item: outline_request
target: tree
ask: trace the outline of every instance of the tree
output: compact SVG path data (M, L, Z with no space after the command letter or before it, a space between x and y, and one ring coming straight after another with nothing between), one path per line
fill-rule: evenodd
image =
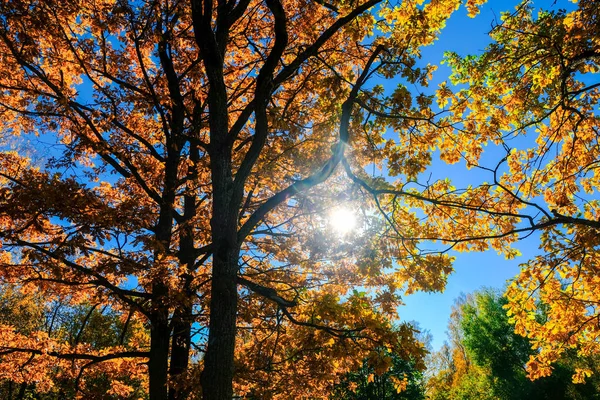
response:
M528 382L523 368L529 357L534 352L531 348L531 344L527 339L515 334L514 327L509 322L503 307L506 303L505 299L493 292L484 290L473 295L473 303L463 305L463 317L461 321L461 327L464 333L464 345L468 350L470 356L476 364L487 369L493 378L491 387L498 398L519 398L528 397L532 395L528 390Z
M464 344L475 363L489 371L492 383L493 391L497 398L506 399L526 398L537 399L588 399L598 392L597 382L582 385L571 382L571 377L577 368L585 367L595 369L593 360L564 356L558 362L552 375L532 382L526 376L524 366L531 356L535 354L531 341L515 333L504 308L507 303L506 298L490 290L485 290L474 294L474 304L465 304L461 325L464 332Z
M597 163L599 158L598 125L600 34L598 28L599 12L596 1L582 0L576 6L560 5L566 9L538 10L532 2L523 1L512 13L504 13L490 33L493 42L482 55L462 58L455 54L448 54L448 62L454 68L453 82L469 86L452 94L446 85L440 88L440 99L451 103L452 115L447 121L458 125L455 138L441 145L441 156L451 162L463 160L469 168L476 168L489 174L489 182L468 189L464 199L479 195L478 205L486 210L489 204L503 204L505 211L513 216L516 224L504 233L516 232L526 236L537 230L539 234L541 254L523 265L521 275L507 288L508 308L518 333L531 339L533 345L541 349L527 362L530 378L550 375L552 364L566 352L576 350L582 358L598 352L600 329L598 307L597 275L599 216ZM580 368L573 378L582 383L592 371ZM495 163L491 157L482 156L485 144L496 149L485 154L500 155ZM540 309L546 318L539 320Z
M426 388L427 398L433 400L445 400L450 399L473 400L477 399L492 400L496 400L492 385L493 376L487 371L472 363L469 358L468 369L461 369L464 361L460 358L456 359L455 357L461 354L456 348L452 348L445 342L441 349L431 354L427 361Z
M400 355L418 357L423 351L408 332L392 332L390 321L400 300L396 291L406 284L409 290L441 290L453 258L442 252L420 251L420 242L435 238L453 238L434 216L424 223L413 208L436 199L435 192L406 188L407 179L394 184L366 174L365 166L386 163L391 174L412 180L429 163L430 155L403 144L416 132L434 134L436 127L430 96L410 94L406 85L426 85L434 66L416 67L421 47L432 43L450 14L461 4L459 0L384 2L308 1L116 0L25 1L9 0L0 4L0 97L3 149L0 159L0 271L3 282L28 290L39 290L45 302L65 299L73 309L85 303L108 309L121 319L135 318L148 326L150 342L67 344L39 331L28 335L9 323L2 325L1 359L6 372L18 371L26 364L31 366L21 380L50 391L52 366L70 364L77 376L97 367L123 371L140 368L147 359L150 399L177 399L201 396L205 399L232 399L234 371L238 371L235 391L239 396L261 388L266 396L279 397L284 383L309 381L308 396L383 345ZM328 230L325 221L329 209L341 203L361 214L361 228L343 238ZM393 93L372 81L393 77L401 81ZM383 136L389 127L406 136L399 145ZM478 0L468 0L469 13L476 14ZM291 363L299 372L289 381ZM352 292L353 287L367 288L369 293Z
M331 399L348 400L399 400L406 399L420 400L425 399L425 392L423 370L425 366L420 358L407 359L392 353L385 348L381 348L364 361L359 369L348 372L333 389ZM416 337L429 352L431 336L428 332L421 331L417 322L410 322L410 328L414 330Z
M425 399L421 372L415 364L414 360L406 360L382 350L378 357L384 358L385 363L376 362L384 367L387 363L391 364L388 370L377 370L369 365L369 360L365 361L360 369L347 373L333 391L331 399L350 400L406 400L410 399L417 400Z
M597 381L580 384L572 383L572 376L576 370L581 368L596 369L597 357L580 358L572 354L565 354L557 362L552 376L544 377L534 381L528 379L524 366L531 356L537 353L530 340L515 333L504 308L508 300L495 291L486 289L463 298L459 301L461 312L453 315L451 325L457 325L460 330L459 340L464 353L456 350L456 341L452 339L452 346L437 353L442 354L452 353L445 365L455 366L458 355L459 365L464 354L468 359L468 367L465 371L450 367L436 369L428 384L430 397L436 399L477 399L481 398L500 399L591 399L598 392ZM449 331L450 337L456 337L453 333Z
M245 0L238 1L10 0L0 5L0 97L3 142L0 208L1 272L3 281L25 288L37 287L48 302L61 296L76 304L98 304L125 318L131 313L149 326L150 342L94 348L73 347L46 340L32 340L4 325L3 363L17 368L30 358L37 367L26 379L33 383L48 372L52 361L115 365L123 370L147 360L151 399L200 397L224 400L258 390L279 398L285 383L304 385L314 395L382 345L403 356L423 354L410 335L391 331L400 291L442 290L454 260L447 250L496 250L513 258L518 234L541 230L545 256L532 261L509 295L518 330L535 338L544 350L529 363L533 376L547 374L567 342L585 355L596 350L595 294L596 202L575 196L580 189L595 192L597 84L579 79L597 70L597 11L593 1L582 1L572 13L544 13L537 19L529 6L522 6L492 32L497 42L480 58L449 57L457 82L471 84L455 94L444 84L438 92L439 115L433 97L407 88L427 84L435 67L418 65L421 47L432 43L460 0L380 2ZM489 172L493 182L457 190L447 179L429 180L422 175L431 164L434 149L446 163L461 161ZM361 228L342 237L327 227L327 212L341 204L359 214ZM527 321L532 307L526 292L537 290L542 303L553 304L543 327ZM528 126L539 128L539 140L528 150L513 150L509 138L529 135ZM494 143L504 151L497 166L478 165L485 143ZM468 0L465 6L473 16L482 0ZM550 147L559 155L546 164ZM590 371L580 370L576 378L581 381ZM385 83L395 77L395 91ZM366 166L382 169L369 175ZM301 372L291 375L291 364Z
M23 293L4 284L0 289L0 322L4 325L10 324L16 332L26 335L35 335L39 339L43 331L47 338L58 343L66 342L73 346L84 344L89 347L126 344L133 340L144 340L146 334L139 322L131 319L123 321L106 307L100 309L96 304L71 308L66 301L45 302L39 293ZM83 394L87 399L138 399L144 397L147 386L146 374L140 373L141 368L131 368L124 373L118 368L106 368L96 365L88 365L82 368L81 372L87 368L84 380L71 363L55 363L47 375L37 377L43 379L33 383L28 381L27 376L40 365L31 358L21 364L18 371L1 371L0 376L0 396L6 400L38 399L75 398L78 392Z
M426 386L427 398L440 400L444 399L495 399L492 387L493 376L474 361L466 344L465 331L463 327L467 306L473 305L474 299L473 295L461 294L454 302L448 324L447 334L449 341L444 343L440 349L428 355L426 359Z

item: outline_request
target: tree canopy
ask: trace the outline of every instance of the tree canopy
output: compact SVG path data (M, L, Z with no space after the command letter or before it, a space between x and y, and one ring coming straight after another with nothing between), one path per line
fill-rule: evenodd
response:
M421 400L425 400L425 390L422 370L415 360L406 360L384 349L380 349L380 353L372 356L384 358L384 362L374 362L368 359L364 361L362 366L357 370L348 372L334 388L330 399L347 400ZM379 368L372 367L375 363Z
M598 372L598 355L584 358L576 355L573 351L565 352L557 362L552 375L534 380L528 379L524 365L538 350L532 346L532 341L515 333L505 309L508 300L496 291L485 289L457 299L449 325L448 335L450 340L441 350L432 354L429 358L430 367L428 385L428 396L432 399L550 399L592 399L598 392L599 381L596 376L584 385L571 378L576 370L584 368Z
M0 6L0 280L45 302L108 309L124 341L66 341L44 329L28 330L8 321L0 321L0 355L5 379L52 390L54 373L70 377L80 397L87 374L100 370L116 375L131 370L152 399L231 399L233 395L263 398L326 397L336 381L369 358L374 369L385 367L385 357L375 357L383 348L405 360L422 358L424 350L409 327L393 328L401 293L442 290L455 258L449 251L495 249L509 258L519 254L513 246L523 234L540 231L543 254L528 263L508 291L508 307L519 334L527 335L540 350L527 362L531 377L545 376L568 347L584 356L598 351L597 274L598 216L596 164L599 152L597 123L599 34L598 10L593 1L583 0L570 10L537 12L527 1L503 16L491 33L494 42L480 57L447 56L456 87L443 83L435 95L426 88L436 67L419 62L422 47L433 44L449 16L463 4L473 17L484 0L325 1L281 0L5 0ZM459 163L488 172L491 181L457 190L448 179L428 180L425 174L435 156L448 163ZM329 215L338 208L353 211L358 227L342 235L329 225ZM115 378L110 390L126 398L135 388ZM483 154L487 144L499 158L489 167ZM575 378L581 381L592 371L580 369ZM544 306L544 322L531 318Z
M467 84L467 89L458 91L445 99L454 105L453 120L460 124L455 141L446 152L464 160L468 166L488 171L491 181L467 192L477 193L484 209L491 203L500 204L514 217L512 230L524 234L538 230L540 237L540 255L523 265L521 273L507 289L508 309L517 332L530 338L541 351L531 357L528 363L529 374L533 378L550 375L552 363L569 349L576 349L581 357L599 352L598 272L599 203L596 197L598 192L599 126L598 103L600 96L598 76L600 59L599 12L596 1L578 1L575 9L538 10L529 2L522 2L514 12L504 14L490 33L493 42L481 56L462 58L449 54L448 61L454 68L453 81L458 84ZM483 146L490 144L503 149L497 163L483 162ZM578 369L575 379L582 383L591 371ZM534 317L541 312L547 317L542 320Z
M65 301L45 301L39 294L23 293L7 285L1 285L0 290L0 323L11 326L14 330L26 336L31 334L35 340L52 339L54 343L63 343L67 346L83 348L117 346L127 344L134 341L147 342L148 336L141 321L130 318L124 321L107 306L100 307L99 304L81 304L73 308ZM106 399L139 398L145 395L146 370L138 365L129 364L127 368L100 368L96 365L86 365L79 370L71 371L60 368L51 368L43 374L37 374L38 381L33 382L28 378L40 365L31 357L20 365L18 370L1 370L0 375L0 397L9 400L19 400L35 398L42 400L83 397L90 399ZM9 351L3 353L3 361L8 365L15 361L8 355ZM49 352L54 352L57 348L44 348ZM129 329L124 329L124 324L128 325Z

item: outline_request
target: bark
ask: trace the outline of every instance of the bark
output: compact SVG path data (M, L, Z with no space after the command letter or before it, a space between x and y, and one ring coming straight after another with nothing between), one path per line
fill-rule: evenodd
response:
M150 351L148 366L149 374L149 384L150 400L168 400L167 388L168 374L168 361L170 332L168 320L169 313L167 307L161 304L160 300L155 303L155 308L151 314ZM153 288L153 294L161 298L166 292L165 285L155 284Z
M221 75L220 84L209 89L209 102L211 109L209 120L211 131L211 168L213 184L213 206L211 222L213 249L209 333L207 348L204 359L204 369L201 376L203 395L204 400L230 400L233 395L234 354L236 331L237 299L238 301L236 279L238 266L239 248L237 237L238 216L240 204L232 202L233 186L231 159L231 150L227 144L227 125L228 117L225 87Z
M204 400L231 400L233 394L234 356L236 330L237 296L236 277L237 273L239 250L237 231L238 216L240 203L233 201L233 184L231 160L232 144L228 141L229 120L227 91L223 75L223 61L228 39L230 23L235 19L230 15L232 2L222 2L218 10L216 20L216 31L212 28L213 16L213 2L207 1L192 0L192 15L195 38L203 61L209 83L208 99L210 138L209 151L212 183L213 203L211 222L213 252L211 290L209 332L201 381ZM240 6L248 3L241 1Z
M176 309L173 319L173 332L171 352L171 361L169 373L170 377L175 381L182 377L187 371L189 363L189 359L191 340L192 308L187 305L183 305ZM177 400L184 399L188 396L189 388L181 383L176 382L169 387L169 400Z
M187 177L187 191L184 197L184 212L180 230L179 257L179 263L187 267L187 272L182 278L183 288L182 293L183 297L176 308L173 315L173 333L171 349L171 361L169 374L173 383L169 388L169 400L186 399L190 390L189 386L183 380L188 369L191 343L191 328L194 321L193 312L193 306L195 298L195 291L192 286L193 278L191 274L195 268L196 257L194 245L194 231L192 223L197 212L196 183L198 176L196 166L200 158L199 150L197 146L190 144L190 159L194 165L188 166Z
M203 392L203 399L208 400L230 400L233 395L234 355L236 331L237 302L238 298L236 281L239 252L239 246L237 242L237 224L239 209L239 204L231 204L233 183L229 152L226 146L222 146L222 151L215 151L211 156L211 167L213 175L213 212L211 223L214 250L213 255L213 265L211 289L209 335L201 381ZM215 144L219 143L218 138L225 139L224 135L216 137Z
M204 368L201 378L204 400L231 400L233 396L234 356L236 329L237 299L236 277L237 269L237 252L231 251L219 257L215 256L213 270L212 291L208 346L204 361Z
M169 324L169 288L164 282L164 278L160 272L152 284L152 309L150 313L150 358L148 363L150 400L167 400L169 354L169 347L171 331ZM167 139L167 158L165 162L165 168L164 187L161 200L159 217L155 232L156 232L157 245L154 255L155 261L159 263L156 267L160 268L160 263L165 255L169 253L172 239L173 207L177 182L177 173L180 157L180 148L177 143Z

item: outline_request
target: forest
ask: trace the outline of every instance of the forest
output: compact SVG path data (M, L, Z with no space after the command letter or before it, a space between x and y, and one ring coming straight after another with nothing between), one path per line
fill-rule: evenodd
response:
M600 8L597 0L507 1L489 26L488 45L468 55L446 50L442 63L430 63L425 54L448 34L446 24L458 12L477 19L487 0L3 0L0 6L0 397L4 399L258 400L263 399L592 399L600 397L600 206L600 186ZM520 272L502 287L481 289L461 296L454 302L443 347L432 348L431 335L416 322L403 320L403 300L416 293L442 292L464 252L491 252L520 263ZM523 258L520 245L535 240L535 256Z

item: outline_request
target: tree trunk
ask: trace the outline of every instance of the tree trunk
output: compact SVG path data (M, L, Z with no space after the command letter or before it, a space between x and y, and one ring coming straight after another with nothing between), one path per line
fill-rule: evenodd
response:
M28 385L26 383L22 383L20 386L19 391L17 395L17 399L19 400L23 400L25 398L26 390Z
M224 259L215 255L213 270L210 310L209 336L206 354L204 360L204 368L201 378L204 400L231 400L233 396L234 355L236 331L237 297L236 277L237 271L237 251L233 251Z
M223 140L227 135L216 135L215 148L222 150L211 153L211 164L213 183L213 206L211 224L213 243L213 256L210 309L209 334L206 353L204 359L204 367L201 377L203 396L204 400L231 400L233 395L234 357L236 330L237 303L238 299L236 279L238 266L239 248L237 241L237 228L239 208L239 204L232 204L232 193L233 181L231 173L230 151L219 140ZM220 102L216 101L215 110L224 111L227 117L226 108L218 107ZM221 128L225 132L226 127L220 126L221 122L212 121L217 129Z
M190 143L190 149L189 158L192 163L188 168L187 175L187 192L184 196L184 208L183 221L180 228L179 260L182 265L186 265L187 271L182 277L184 298L178 305L173 314L173 334L171 350L170 376L174 384L169 387L169 400L182 400L187 398L190 390L189 385L183 384L181 381L188 369L191 343L191 329L193 321L193 306L196 293L192 286L193 278L192 274L195 269L196 258L194 244L194 232L192 221L197 214L196 182L198 178L198 172L196 166L200 159L199 148L194 144Z
M177 379L187 372L188 367L191 341L192 309L189 305L182 305L176 309L173 318L173 335L171 349L171 360L169 374L174 381L174 385L169 386L169 400L182 400L187 398L189 391L188 387L177 382Z
M229 141L228 95L223 73L224 69L223 61L229 32L224 23L214 32L211 25L211 16L203 14L207 2L192 1L192 12L195 38L201 53L209 83L208 97L210 140L209 152L212 183L212 211L211 222L213 259L211 287L209 335L201 380L204 400L231 400L233 395L234 355L236 331L237 299L237 288L236 281L239 252L237 232L240 204L233 202L232 145ZM228 7L219 7L218 18L222 23L227 16L221 13Z
M149 384L150 400L167 400L167 377L168 361L169 339L169 333L168 324L152 324L151 331L151 344L150 355L148 364L149 370Z
M168 307L163 304L161 300L168 289L164 285L158 284L153 284L153 294L156 299L152 304L155 308L151 315L150 321L151 325L150 340L150 352L148 365L149 373L149 388L150 400L168 400L167 388L168 374L168 361L170 332L168 319L169 315Z

